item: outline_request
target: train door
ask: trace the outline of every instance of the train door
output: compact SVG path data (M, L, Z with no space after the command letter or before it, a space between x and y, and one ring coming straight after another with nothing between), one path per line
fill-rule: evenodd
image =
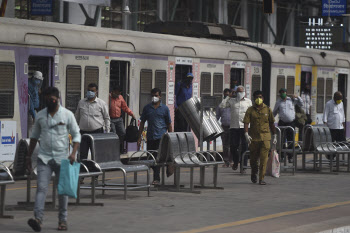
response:
M244 85L245 82L244 77L244 73L245 69L239 68L231 68L230 75L230 88L232 89L236 87L234 86Z
M113 87L118 86L121 88L121 94L129 107L129 100L130 102L129 93L129 67L130 63L126 61L120 61L112 60L110 63L110 76L109 91L111 92L113 88ZM126 126L128 123L128 119L126 114L122 111L122 116Z
M345 115L346 115L347 111L347 81L348 75L346 74L339 74L338 77L338 91L340 91L343 95L343 99L344 111ZM345 119L346 119L347 116L345 116Z
M41 110L46 107L43 93L42 92L45 88L51 86L53 82L52 79L52 67L53 61L52 57L36 56L30 56L28 59L28 77L30 78L32 77L34 72L38 71L42 72L43 78L42 84L41 85L38 91L39 97L39 107L34 109L37 112ZM31 130L33 124L33 120L28 110L28 115L27 134L28 138L30 136ZM31 101L28 101L28 104L31 104ZM29 110L29 105L28 108Z
M312 72L310 72L302 71L301 74L300 92L301 95L301 92L305 90L305 87L308 85L311 89L312 83Z
M175 68L175 87L177 86L178 82L182 81L185 77L186 78L187 73L192 73L192 65L179 65L177 64ZM175 119L174 124L174 129L178 129L177 121Z

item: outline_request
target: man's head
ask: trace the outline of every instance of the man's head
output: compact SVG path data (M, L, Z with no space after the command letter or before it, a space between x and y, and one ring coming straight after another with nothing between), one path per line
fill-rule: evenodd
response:
M112 90L112 97L114 98L118 98L121 93L121 89L120 86L114 86Z
M227 98L225 97L230 96L231 90L227 88L225 89L224 90L223 95L224 93L224 98Z
M343 98L343 96L341 92L338 91L334 93L334 97L333 98L336 103L339 104L342 102Z
M86 94L87 98L90 100L94 99L97 96L98 92L98 88L97 84L93 83L90 83L88 86L88 90Z
M47 87L44 91L45 102L48 109L48 112L54 112L56 109L58 105L59 101L59 90L55 87Z
M310 84L306 84L305 87L304 92L310 92L311 88L310 90Z
M253 95L254 100L255 104L259 106L262 105L264 99L263 94L263 92L259 90L258 90L254 92Z
M40 88L41 88L43 81L43 77L41 72L40 71L36 71L34 72L32 77L36 85Z
M186 85L191 85L193 80L193 76L194 77L192 73L187 73L186 77L184 82L185 82Z
M245 94L245 90L244 86L241 86L241 85L237 87L236 92L237 99L240 100L244 98Z
M161 90L158 88L154 88L151 90L152 102L153 104L157 104L161 99Z
M287 89L283 88L282 87L279 91L280 96L282 100L286 99L287 95Z
M233 79L232 82L232 86L234 87L238 85L238 80Z

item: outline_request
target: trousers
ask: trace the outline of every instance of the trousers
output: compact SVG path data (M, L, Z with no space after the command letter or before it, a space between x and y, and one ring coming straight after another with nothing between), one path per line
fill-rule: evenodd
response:
M124 140L126 132L125 130L124 123L123 119L120 117L118 118L111 118L111 128L112 132L118 135L120 142L120 147L121 153L124 153Z
M147 150L155 150L157 151L159 149L160 139L156 139L158 140L147 140ZM160 167L158 166L153 166L151 167L153 170L153 180L161 181L160 180ZM156 159L158 154L157 152L153 152L152 154Z
M268 154L270 149L270 141L252 141L249 147L250 151L250 161L252 172L252 174L256 175L259 170L259 181L264 180L265 175L266 171L266 167L268 158Z
M224 129L224 133L221 136L223 147L223 158L226 164L228 164L232 162L233 161L232 156L230 152L230 127L228 126L223 126L222 124L222 128Z
M244 153L247 149L247 144L246 139L244 135L244 129L242 128L231 128L230 131L230 139L231 143L230 148L233 159L234 164L237 165L240 161L240 155ZM246 166L247 164L248 157L245 157L244 165ZM239 147L241 144L241 154L239 154Z
M60 164L57 164L53 158L46 165L41 159L37 159L37 190L36 194L34 210L34 214L35 218L43 222L45 203L49 185L53 171L55 174L56 185L58 184L60 168ZM58 195L59 207L59 216L58 214L59 221L67 221L67 216L68 196L64 195Z

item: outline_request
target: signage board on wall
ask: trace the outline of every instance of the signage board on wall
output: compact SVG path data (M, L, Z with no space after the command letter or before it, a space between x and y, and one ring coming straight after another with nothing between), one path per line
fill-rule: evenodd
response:
M322 0L322 16L341 16L344 14L346 14L347 4L347 0Z
M32 0L31 3L31 15L52 15L53 11L53 4L52 0Z
M0 161L13 161L15 156L16 148L16 121L0 121Z
M180 57L176 57L176 64L179 65L191 65L192 67L193 60L192 58Z

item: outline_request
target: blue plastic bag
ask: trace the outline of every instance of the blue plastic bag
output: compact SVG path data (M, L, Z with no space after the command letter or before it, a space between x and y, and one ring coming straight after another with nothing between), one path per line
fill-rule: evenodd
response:
M77 191L79 178L80 164L80 163L75 162L72 164L69 163L71 162L67 159L63 159L61 162L59 179L58 188L58 194L61 195L66 195L70 197L77 198Z

